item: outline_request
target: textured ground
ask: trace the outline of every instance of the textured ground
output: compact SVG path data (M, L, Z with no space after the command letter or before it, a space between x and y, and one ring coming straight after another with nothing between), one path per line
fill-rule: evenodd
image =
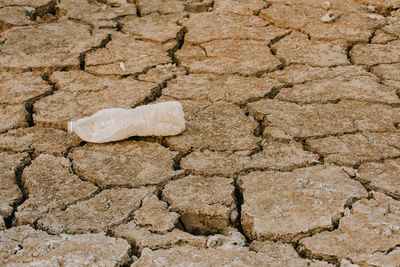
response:
M0 266L49 266L302 266L400 266L400 0L262 0L0 0ZM137 138L106 144L89 144L66 132L67 123L105 108L116 107L127 108L171 99L181 101L188 127L180 136Z

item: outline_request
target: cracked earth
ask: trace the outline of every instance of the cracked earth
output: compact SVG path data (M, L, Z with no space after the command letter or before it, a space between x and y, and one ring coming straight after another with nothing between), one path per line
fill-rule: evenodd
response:
M0 266L354 266L400 266L400 0L180 0L0 0ZM132 137L123 141L104 144L90 144L67 132L67 123L106 108L129 108L171 100L180 101L184 108L187 129L176 137Z

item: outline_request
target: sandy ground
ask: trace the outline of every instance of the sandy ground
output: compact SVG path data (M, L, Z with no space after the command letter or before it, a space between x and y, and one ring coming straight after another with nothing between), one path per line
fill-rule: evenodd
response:
M203 0L0 0L0 266L113 266L268 266L400 266L400 0ZM132 137L127 140L104 144L90 144L67 132L67 122L91 115L104 108L129 108L171 100L178 100L184 106L186 129L181 135L170 137Z

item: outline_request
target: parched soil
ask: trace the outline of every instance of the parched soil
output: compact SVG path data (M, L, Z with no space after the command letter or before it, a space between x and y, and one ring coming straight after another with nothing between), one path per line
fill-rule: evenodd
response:
M400 266L400 0L26 0L0 0L0 266L359 266ZM176 99L183 105L187 128L181 135L166 137L132 137L126 140L104 144L90 144L67 132L67 123L106 108L129 108Z

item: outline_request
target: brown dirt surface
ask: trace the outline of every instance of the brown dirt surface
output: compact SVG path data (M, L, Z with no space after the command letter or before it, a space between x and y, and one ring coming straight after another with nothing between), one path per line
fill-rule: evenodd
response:
M400 0L0 0L0 266L284 266L399 267L400 257ZM184 132L175 136L131 137L125 140L102 144L88 143L68 131L67 123L109 108L130 108L173 100L182 103L186 123Z

